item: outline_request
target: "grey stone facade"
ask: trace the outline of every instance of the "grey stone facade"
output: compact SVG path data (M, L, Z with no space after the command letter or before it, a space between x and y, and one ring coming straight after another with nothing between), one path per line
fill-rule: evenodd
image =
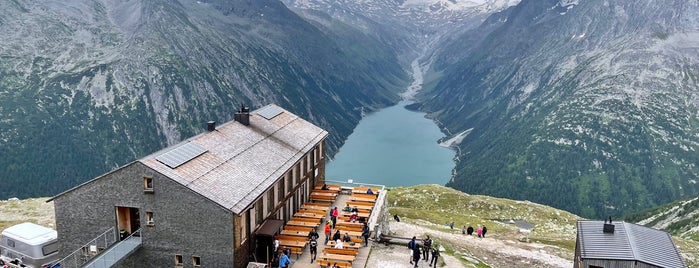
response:
M207 267L233 267L234 256L233 213L185 187L149 169L139 162L134 162L115 171L82 185L79 190L67 192L55 199L56 221L59 240L61 244L60 252L64 256L82 246L104 231L117 225L116 206L139 208L143 242L142 248L122 262L122 267L174 267L176 254L182 255L183 267L193 267L192 256L200 257L201 265ZM153 192L144 192L143 176L153 177ZM147 226L145 212L153 212L154 226Z

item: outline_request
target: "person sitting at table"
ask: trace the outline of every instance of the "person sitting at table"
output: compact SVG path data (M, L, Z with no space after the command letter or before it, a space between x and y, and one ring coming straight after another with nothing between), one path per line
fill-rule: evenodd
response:
M374 193L371 188L368 188L367 192L365 193L373 195Z
M337 238L334 248L339 249L343 249L343 244L342 240L338 239Z
M343 238L343 241L346 242L351 242L351 238L347 232L346 232Z
M358 218L358 216L357 212L352 212L352 213L349 218L349 221L352 222L356 222Z
M351 210L351 212L355 213L353 212L358 212L358 210L357 206L354 206Z
M335 240L340 240L341 237L340 230L336 230L335 234L334 234L332 239Z
M346 205L343 209L344 212L350 212L351 210L351 206L350 208L349 204L346 204Z
M323 184L322 188L320 189L323 190L329 190L329 186L328 188L327 184Z

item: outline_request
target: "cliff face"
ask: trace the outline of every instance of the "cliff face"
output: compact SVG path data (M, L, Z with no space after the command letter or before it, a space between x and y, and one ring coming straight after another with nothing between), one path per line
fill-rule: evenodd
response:
M464 191L517 199L525 199L561 208L587 217L600 218L610 215L620 215L699 194L699 170L695 164L699 159L699 138L696 134L699 123L699 16L699 4L695 1L524 1L502 13L493 15L481 26L444 44L434 66L442 75L433 90L425 96L421 108L430 112L450 134L469 133L459 145L457 176L447 185Z
M65 1L4 1L0 6L0 104L0 198L52 195L163 147L203 131L207 120L229 121L242 102L254 109L269 103L276 103L328 130L331 134L328 140L329 155L333 154L361 118L361 111L368 111L394 103L406 76L392 52L381 42L337 21L332 25L310 24L277 1L103 1L69 0ZM358 40L356 46L346 40Z

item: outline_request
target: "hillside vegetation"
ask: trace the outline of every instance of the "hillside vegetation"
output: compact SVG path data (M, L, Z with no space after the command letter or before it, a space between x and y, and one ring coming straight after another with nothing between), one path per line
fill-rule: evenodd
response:
M55 228L55 224L54 207L53 202L48 203L44 202L49 198L34 198L30 199L21 199L0 200L0 232L6 228L19 223L26 222L31 222L51 228Z
M489 239L505 241L504 245L511 245L532 252L547 252L572 262L574 255L576 232L576 222L584 219L568 212L551 207L527 201L512 200L479 195L471 195L449 188L437 185L417 185L419 186L391 188L388 197L389 210L391 214L398 214L402 221L437 231L461 235L461 226L487 226ZM480 265L494 264L511 265L510 260L497 260L497 258L509 258L497 250L493 252L480 252L473 248L474 241L460 243L458 238L457 242L449 241L438 242L445 247L447 253L462 259L465 264L473 263L473 259L483 260L481 256L489 256L490 261L485 261ZM699 242L690 236L680 236L674 235L674 239L688 265L692 267L699 267ZM515 224L507 223L511 220L527 222L534 225L530 233L522 232ZM454 231L444 225L454 221ZM525 261L523 256L518 262ZM417 233L415 235L421 236L424 234Z

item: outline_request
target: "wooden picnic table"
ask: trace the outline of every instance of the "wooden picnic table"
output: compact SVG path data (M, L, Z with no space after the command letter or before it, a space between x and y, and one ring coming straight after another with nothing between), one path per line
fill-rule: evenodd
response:
M343 248L347 248L358 249L362 247L362 244L360 243L354 243L354 245L349 245L351 244L347 242L343 242ZM332 240L330 240L327 244L328 247L330 247L334 248L336 244L336 242Z
M307 227L311 227L316 228L316 227L321 224L318 222L311 222L295 220L291 220L287 222L287 225L303 226Z
M357 215L359 217L363 217L367 218L371 215L370 214L369 212L358 212ZM354 213L350 212L344 212L340 213L340 216L350 216Z
M364 197L350 196L349 199L351 201L356 201L365 202L374 203L375 201L375 199Z
M311 210L318 211L322 211L323 213L327 213L329 209L329 207L326 203L326 205L309 205L308 203L301 206L301 209Z
M359 227L363 227L364 224L359 222L349 222L339 221L335 224L338 226L344 226Z
M327 188L330 190L339 191L341 190L341 186L339 185L327 185ZM314 189L322 189L323 185L321 184L314 186Z
M370 202L352 201L348 201L345 203L351 206L356 206L360 207L364 206L366 207L370 207L373 209L375 202Z
M282 230L280 233L280 234L285 235L297 236L308 237L309 232L307 231L288 230L287 230Z
M303 211L299 211L293 215L295 217L299 217L317 219L319 220L325 217L325 214L321 214L310 212Z
M321 253L318 257L319 259L330 260L337 260L353 262L356 258L356 256L350 255L337 254L325 253Z
M341 235L345 236L343 235L346 233L348 233L350 236L361 237L362 233L362 232L355 231L341 230L340 231Z
M311 191L311 196L319 196L332 197L336 197L337 195L337 193L323 192L317 192L313 191L312 193Z
M307 243L306 241L294 240L288 240L283 239L279 240L281 246L290 247L304 248L305 247Z
M322 210L326 211L330 209L329 205L326 203L319 203L307 202L303 204L302 207L305 207L315 209Z

